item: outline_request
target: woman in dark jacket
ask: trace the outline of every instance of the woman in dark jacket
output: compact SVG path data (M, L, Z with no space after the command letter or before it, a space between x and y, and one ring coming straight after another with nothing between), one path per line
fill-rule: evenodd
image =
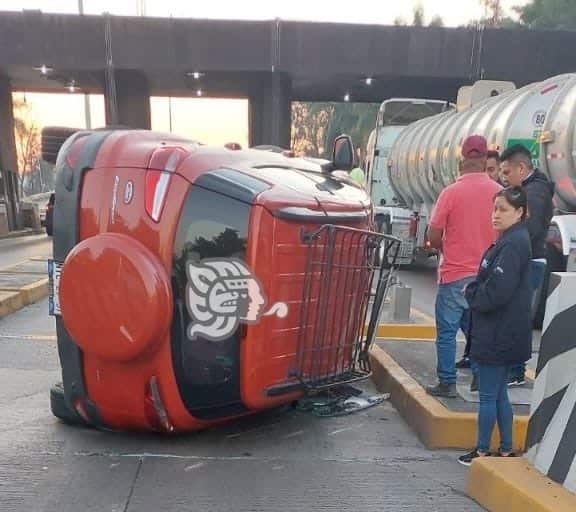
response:
M497 419L501 441L499 455L512 456L512 434L513 414L508 395L508 376L510 367L528 360L531 356L531 303L532 291L530 273L531 251L530 237L524 223L527 213L527 198L522 188L514 187L500 191L495 197L492 218L494 229L500 233L499 239L487 250L482 259L477 278L467 286L464 293L471 309L471 357L478 365L478 371L480 403L478 419L478 439L476 449L459 458L459 462L468 466L475 457L488 455L493 428Z

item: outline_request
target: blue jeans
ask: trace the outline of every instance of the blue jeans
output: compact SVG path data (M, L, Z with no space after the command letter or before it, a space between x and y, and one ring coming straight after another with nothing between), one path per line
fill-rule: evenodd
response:
M547 264L545 259L535 259L531 261L531 277L533 293L533 311L535 311L541 292L542 294L541 287L543 282ZM524 377L526 367L525 363L514 365L510 367L510 378L517 378Z
M468 304L461 290L474 278L467 278L458 281L439 285L436 300L435 311L437 331L436 347L437 351L437 375L441 384L456 384L456 369L455 365L456 351L456 335L460 328L467 334L469 321Z
M497 420L500 435L500 452L512 452L512 438L513 412L508 396L508 389L507 385L510 366L495 366L478 363L478 378L480 402L478 420L478 433L477 450L485 453L489 451L491 437L494 426Z

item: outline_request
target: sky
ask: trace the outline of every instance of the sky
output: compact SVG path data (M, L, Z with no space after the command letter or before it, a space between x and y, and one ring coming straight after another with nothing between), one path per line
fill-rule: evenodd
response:
M411 21L414 5L422 4L426 17L429 21L435 15L440 15L447 26L457 26L482 16L484 11L480 0L355 0L349 3L338 3L333 1L287 0L280 1L266 0L210 0L206 1L190 0L81 0L86 14L100 14L104 12L120 15L138 15L143 4L146 16L164 16L206 18L249 19L273 19L278 17L284 19L335 22L390 24L399 16ZM0 0L0 10L40 9L45 12L77 13L80 0ZM509 12L512 6L526 4L529 0L502 0L503 9Z
M391 24L399 17L411 22L414 6L422 5L427 23L437 14L443 19L445 26L459 26L485 15L480 0L355 0L351 3L338 3L333 1L287 0L280 1L266 0L210 0L206 1L190 0L0 0L0 10L19 11L26 9L38 9L48 13L78 13L79 3L83 5L84 13L97 15L106 12L116 15L141 15L143 10L146 16L207 18L214 19L247 19L262 20L279 18L289 20L383 24ZM151 98L152 130L169 131L171 126L174 133L197 139L208 144L221 144L232 141L245 145L248 141L248 105L246 100L221 100L197 98L183 99L172 99L171 117L168 98ZM58 95L26 94L26 100L30 106L31 116L38 126L57 125L85 127L84 100L82 94L62 94ZM93 127L100 126L104 123L104 105L102 96L94 95L90 100ZM514 15L510 7L526 4L529 0L501 0L506 15ZM229 120L224 128L216 122L224 116ZM191 123L191 118L198 122Z

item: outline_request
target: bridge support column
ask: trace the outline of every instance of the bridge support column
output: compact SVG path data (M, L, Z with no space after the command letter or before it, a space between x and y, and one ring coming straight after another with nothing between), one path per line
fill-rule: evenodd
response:
M18 164L15 138L12 93L12 87L9 79L0 73L0 194L4 201L4 204L0 206L0 232L8 230L16 230L18 226L18 205L19 201L18 192Z
M290 148L291 124L291 98L292 82L290 76L278 72L274 72L262 77L252 89L249 98L249 140L251 146L266 144L276 145L286 148Z
M106 123L109 125L124 125L132 128L151 129L150 96L149 86L146 76L142 73L137 71L123 70L114 72L114 87L106 81L105 84L105 95Z

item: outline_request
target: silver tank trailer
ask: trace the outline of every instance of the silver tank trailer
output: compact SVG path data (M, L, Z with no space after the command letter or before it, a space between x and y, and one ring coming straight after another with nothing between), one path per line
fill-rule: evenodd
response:
M576 211L576 74L565 74L481 101L460 112L454 110L418 121L408 126L401 132L393 146L388 164L392 183L405 205L414 211L425 209L429 212L442 189L457 179L461 145L467 136L475 134L485 135L490 149L501 151L514 144L522 143L531 148L534 162L556 185L556 206L567 213Z

